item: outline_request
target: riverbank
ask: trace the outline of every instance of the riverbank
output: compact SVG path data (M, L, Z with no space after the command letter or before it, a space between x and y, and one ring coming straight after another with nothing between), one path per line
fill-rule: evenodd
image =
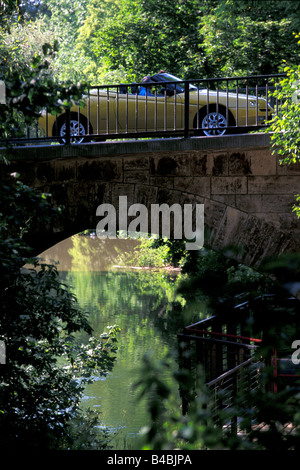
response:
M176 272L180 273L182 270L182 268L181 267L177 267L171 266L172 265L162 267L148 266L131 266L119 265L115 265L111 267L114 268L118 269L135 270L142 270L159 271Z

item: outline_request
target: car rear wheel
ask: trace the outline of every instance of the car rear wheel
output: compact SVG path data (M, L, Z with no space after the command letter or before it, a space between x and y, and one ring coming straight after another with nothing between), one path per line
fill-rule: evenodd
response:
M196 135L211 136L221 136L228 132L228 126L234 126L234 119L230 112L226 113L226 109L222 107L219 107L218 112L215 106L210 106L208 112L206 106L200 111L198 116L195 117L194 128L200 127L195 132ZM227 119L226 114L229 114Z
M87 119L83 116L76 113L70 113L70 143L80 143L90 141L90 138L85 136L88 132L89 127L89 134L94 134L90 124L88 127ZM60 143L65 143L66 139L66 115L61 115L57 120L54 125L53 131L53 135L58 136Z

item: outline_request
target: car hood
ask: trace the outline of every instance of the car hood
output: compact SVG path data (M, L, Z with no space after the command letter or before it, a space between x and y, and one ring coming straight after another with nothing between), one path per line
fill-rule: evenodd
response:
M267 103L264 98L258 97L254 95L246 95L245 93L241 93L237 94L233 92L220 91L218 92L215 90L199 89L199 97L198 99L198 92L194 91L190 92L190 101L197 102L199 98L206 99L208 93L209 91L209 97L210 99L214 98L219 100L224 103L228 100L229 105L233 105L238 100L241 106L246 106L247 101L251 104L252 108L257 102L260 106L264 105L265 108ZM270 108L270 105L267 106Z
M238 93L232 92L220 91L203 89L199 89L199 95L204 95L206 96L209 90L209 96L215 96L218 94L219 96L226 97L228 96L229 98L236 99L237 97L243 99L256 100L256 99L260 100L260 99L264 100L264 98L257 97L254 95L247 95L244 93ZM191 93L190 91L190 96L194 96L197 97L198 93L197 91L192 91Z

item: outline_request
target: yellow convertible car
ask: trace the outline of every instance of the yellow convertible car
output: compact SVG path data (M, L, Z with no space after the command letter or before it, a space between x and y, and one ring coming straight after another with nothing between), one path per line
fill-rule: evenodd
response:
M66 137L66 125L69 121L71 142L77 142L106 139L110 137L119 138L151 135L155 133L172 132L180 134L187 126L193 135L214 136L231 133L237 128L261 126L272 117L273 109L264 98L245 93L214 90L207 88L198 88L201 82L197 81L197 87L189 81L183 81L173 75L161 72L150 77L144 77L142 84L101 86L91 89L86 98L84 107L80 108L74 105L71 109L69 120L66 121L66 113L56 116L44 113L39 120L39 126L47 137L57 137L59 141L64 141ZM185 86L189 86L189 93L185 91ZM184 104L188 98L188 107Z

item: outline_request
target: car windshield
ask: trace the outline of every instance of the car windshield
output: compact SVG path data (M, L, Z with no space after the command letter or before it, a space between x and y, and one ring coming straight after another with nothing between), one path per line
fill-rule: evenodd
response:
M166 73L160 73L151 77L152 80L156 82L181 82L183 81L179 78L173 75ZM184 92L185 88L185 84L184 83L180 83L180 85L176 85L176 93L180 93ZM197 87L189 83L189 87L190 91L197 90Z

